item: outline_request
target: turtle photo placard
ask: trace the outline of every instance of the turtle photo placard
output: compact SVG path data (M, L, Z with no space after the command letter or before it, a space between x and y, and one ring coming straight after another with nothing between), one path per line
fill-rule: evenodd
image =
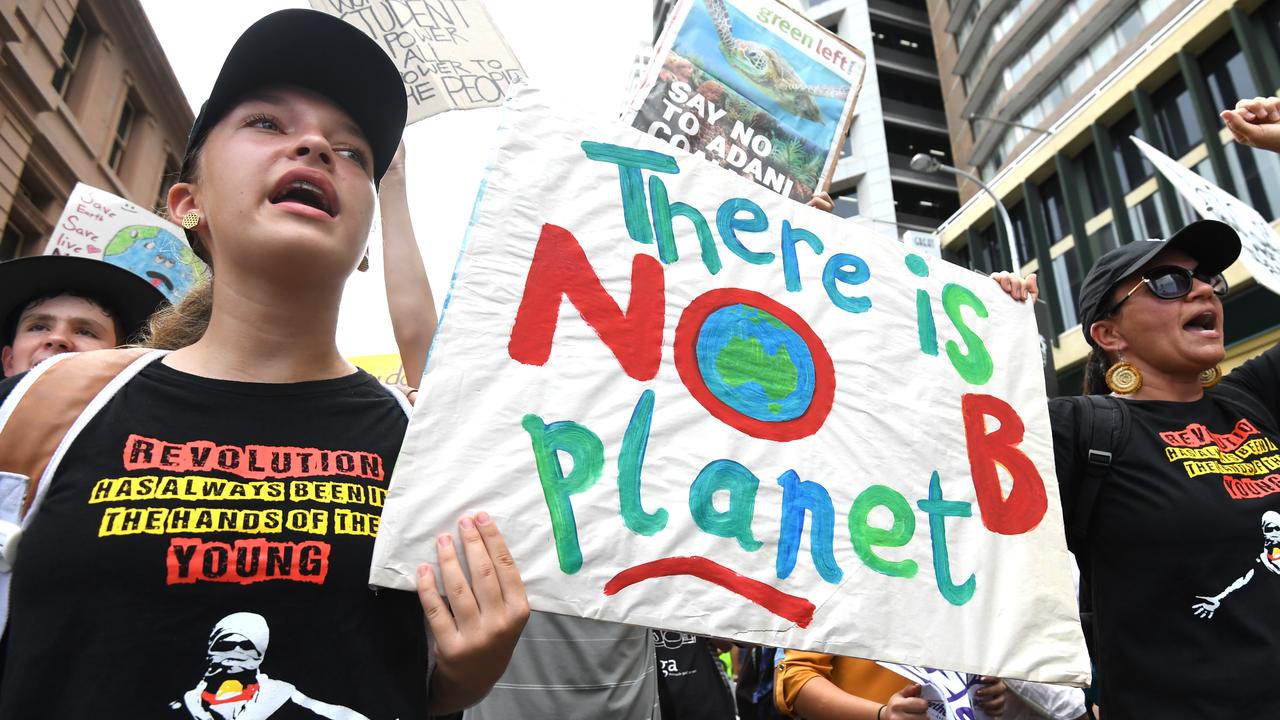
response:
M848 129L866 65L863 54L838 36L775 0L681 0L674 8L625 121L636 128L747 177L777 193L805 203L816 191L826 191Z
M1009 299L996 282L754 185L621 123L592 125L553 110L534 89L518 88L505 107L498 147L475 210L381 518L370 577L373 584L412 590L421 563L433 560L438 538L465 513L486 510L502 530L521 570L533 609L655 628L1003 677L1078 683L1089 678L1061 515L1033 307Z

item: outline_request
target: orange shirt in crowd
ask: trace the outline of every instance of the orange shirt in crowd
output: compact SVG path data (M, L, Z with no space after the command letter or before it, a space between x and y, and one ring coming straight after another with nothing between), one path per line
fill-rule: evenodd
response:
M879 703L887 703L893 694L910 684L909 680L869 660L831 655L821 653L787 650L775 673L774 699L778 709L789 715L795 716L794 703L802 687L816 677L823 677L845 692Z

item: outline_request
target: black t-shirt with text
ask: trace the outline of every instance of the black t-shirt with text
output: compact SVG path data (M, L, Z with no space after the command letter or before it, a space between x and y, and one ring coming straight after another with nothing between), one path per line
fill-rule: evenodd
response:
M0 718L184 718L256 720L312 717L393 719L425 717L427 648L423 616L415 594L367 587L373 538L407 420L397 401L364 371L334 380L287 384L240 383L199 378L154 362L118 391L71 445L21 542L13 578L3 679L0 683ZM0 385L0 400L12 390L12 379Z
M1071 548L1090 560L1101 696L1099 704L1108 720L1227 717L1280 718L1280 697L1270 681L1280 663L1280 599L1280 431L1273 418L1280 416L1280 348L1275 348L1236 369L1199 401L1189 403L1127 400L1132 423L1126 445L1114 449L1111 469L1093 506L1087 546ZM1070 521L1086 465L1076 436L1075 407L1062 398L1049 404L1064 511Z
M736 715L733 697L722 665L708 638L673 631L651 630L654 638L657 665L659 670L658 691L662 720L734 720Z

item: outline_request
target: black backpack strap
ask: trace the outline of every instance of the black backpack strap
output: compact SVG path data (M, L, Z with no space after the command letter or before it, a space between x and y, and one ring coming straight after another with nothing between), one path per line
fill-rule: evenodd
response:
M1128 409L1124 400L1102 395L1089 395L1073 398L1077 411L1077 427L1078 459L1083 461L1080 486L1067 533L1077 548L1086 547L1094 507L1102 486L1110 472L1114 456L1128 439L1130 419ZM1081 563L1082 574L1086 574L1085 563Z
M1098 501L1101 489L1109 474L1116 454L1128 440L1130 425L1129 408L1124 400L1100 395L1070 397L1075 407L1075 432L1078 487L1066 529L1080 572L1078 605L1085 638L1091 658L1095 658L1095 625L1093 621L1091 575L1088 539L1094 508Z

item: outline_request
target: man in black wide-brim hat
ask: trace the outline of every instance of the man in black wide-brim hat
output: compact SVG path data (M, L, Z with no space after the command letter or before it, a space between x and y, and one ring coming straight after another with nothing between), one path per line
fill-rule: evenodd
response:
M24 372L49 357L63 353L115 347L130 341L140 334L151 314L167 302L161 291L136 274L106 262L90 258L54 255L25 257L0 264L0 367L5 378Z

